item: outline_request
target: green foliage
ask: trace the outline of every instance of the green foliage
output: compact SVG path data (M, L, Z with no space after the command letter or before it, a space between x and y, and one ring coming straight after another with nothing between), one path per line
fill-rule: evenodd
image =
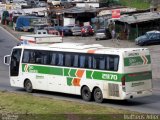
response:
M150 8L151 0L119 0L119 4L125 6L131 7L139 9L149 9Z

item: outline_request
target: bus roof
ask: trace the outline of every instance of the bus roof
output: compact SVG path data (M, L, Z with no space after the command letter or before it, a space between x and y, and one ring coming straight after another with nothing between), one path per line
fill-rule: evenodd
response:
M105 53L117 54L131 52L138 52L148 50L148 48L117 48L109 47L105 47L99 44L92 44L76 43L54 43L56 44L51 44L47 45L43 44L42 45L38 44L37 46L37 44L31 45L27 45L15 46L18 48L30 49L45 50L49 50L53 51L51 50L59 51L74 52L91 53L96 53L107 54Z
M82 49L80 50L84 49L97 48L95 49L100 48L104 47L103 46L99 44L90 44L76 43L60 43L58 44L53 44L48 47L52 48L56 48L67 49Z

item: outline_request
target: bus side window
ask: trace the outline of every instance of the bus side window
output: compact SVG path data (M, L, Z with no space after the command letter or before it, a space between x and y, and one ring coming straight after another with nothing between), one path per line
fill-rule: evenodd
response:
M88 68L92 68L93 60L92 56L88 56Z
M117 71L118 69L119 62L119 58L120 57L116 56L114 58L114 71Z
M107 67L106 68L107 70L116 71L118 70L118 66L119 60L118 56L107 56Z
M105 65L106 61L105 63L105 57L103 57L101 56L99 60L99 69L104 70L105 69Z
M109 62L109 70L112 70L113 72L114 68L114 57L111 57L110 55Z
M42 51L35 51L35 63L40 64L44 63L43 62L42 55Z
M96 69L104 70L105 68L105 57L104 57L100 55L101 56L97 56L93 58L93 68Z
M98 64L98 60L94 57L93 58L93 69L97 69L99 67L96 65L98 65L97 62Z
M47 53L43 55L43 64L48 65L49 63L49 57L48 53Z
M64 64L64 55L61 53L59 53L58 56L59 60L58 58L58 64L56 65L63 66Z
M84 55L80 55L80 66L78 67L83 68L86 66L86 56Z
M28 50L24 50L22 62L27 63L29 63L30 56L30 52Z
M71 54L67 54L66 52L65 57L65 66L70 67L72 66L72 55Z
M40 60L40 64L48 65L49 63L49 53L46 51L39 51L39 53L40 57L39 55L41 62Z
M51 60L50 64L52 65L56 65L58 61L58 58L56 53L51 53L50 57L51 55Z
M29 63L35 63L35 53L36 52L32 51L30 53L30 58Z
M74 55L73 60L73 67L78 67L79 66L78 62L79 64L79 55Z

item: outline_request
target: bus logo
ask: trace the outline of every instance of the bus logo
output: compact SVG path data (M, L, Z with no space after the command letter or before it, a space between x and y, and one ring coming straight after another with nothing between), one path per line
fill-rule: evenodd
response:
M38 73L38 71L33 68L35 67L27 64L24 66L24 70L25 72Z
M28 65L27 63L24 67L24 71L27 72L28 72Z
M129 60L129 64L137 63L135 62L138 61L134 58L130 58Z

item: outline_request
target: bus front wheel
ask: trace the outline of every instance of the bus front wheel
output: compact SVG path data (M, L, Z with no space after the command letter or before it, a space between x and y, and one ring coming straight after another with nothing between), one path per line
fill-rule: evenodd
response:
M95 102L100 103L104 102L103 101L103 96L102 92L100 88L96 88L94 91L94 98Z
M24 86L25 90L29 93L32 93L33 91L33 89L32 84L30 80L26 80L24 84Z
M86 101L90 101L91 99L92 94L91 93L90 89L86 86L85 85L82 89L81 93L82 99Z

